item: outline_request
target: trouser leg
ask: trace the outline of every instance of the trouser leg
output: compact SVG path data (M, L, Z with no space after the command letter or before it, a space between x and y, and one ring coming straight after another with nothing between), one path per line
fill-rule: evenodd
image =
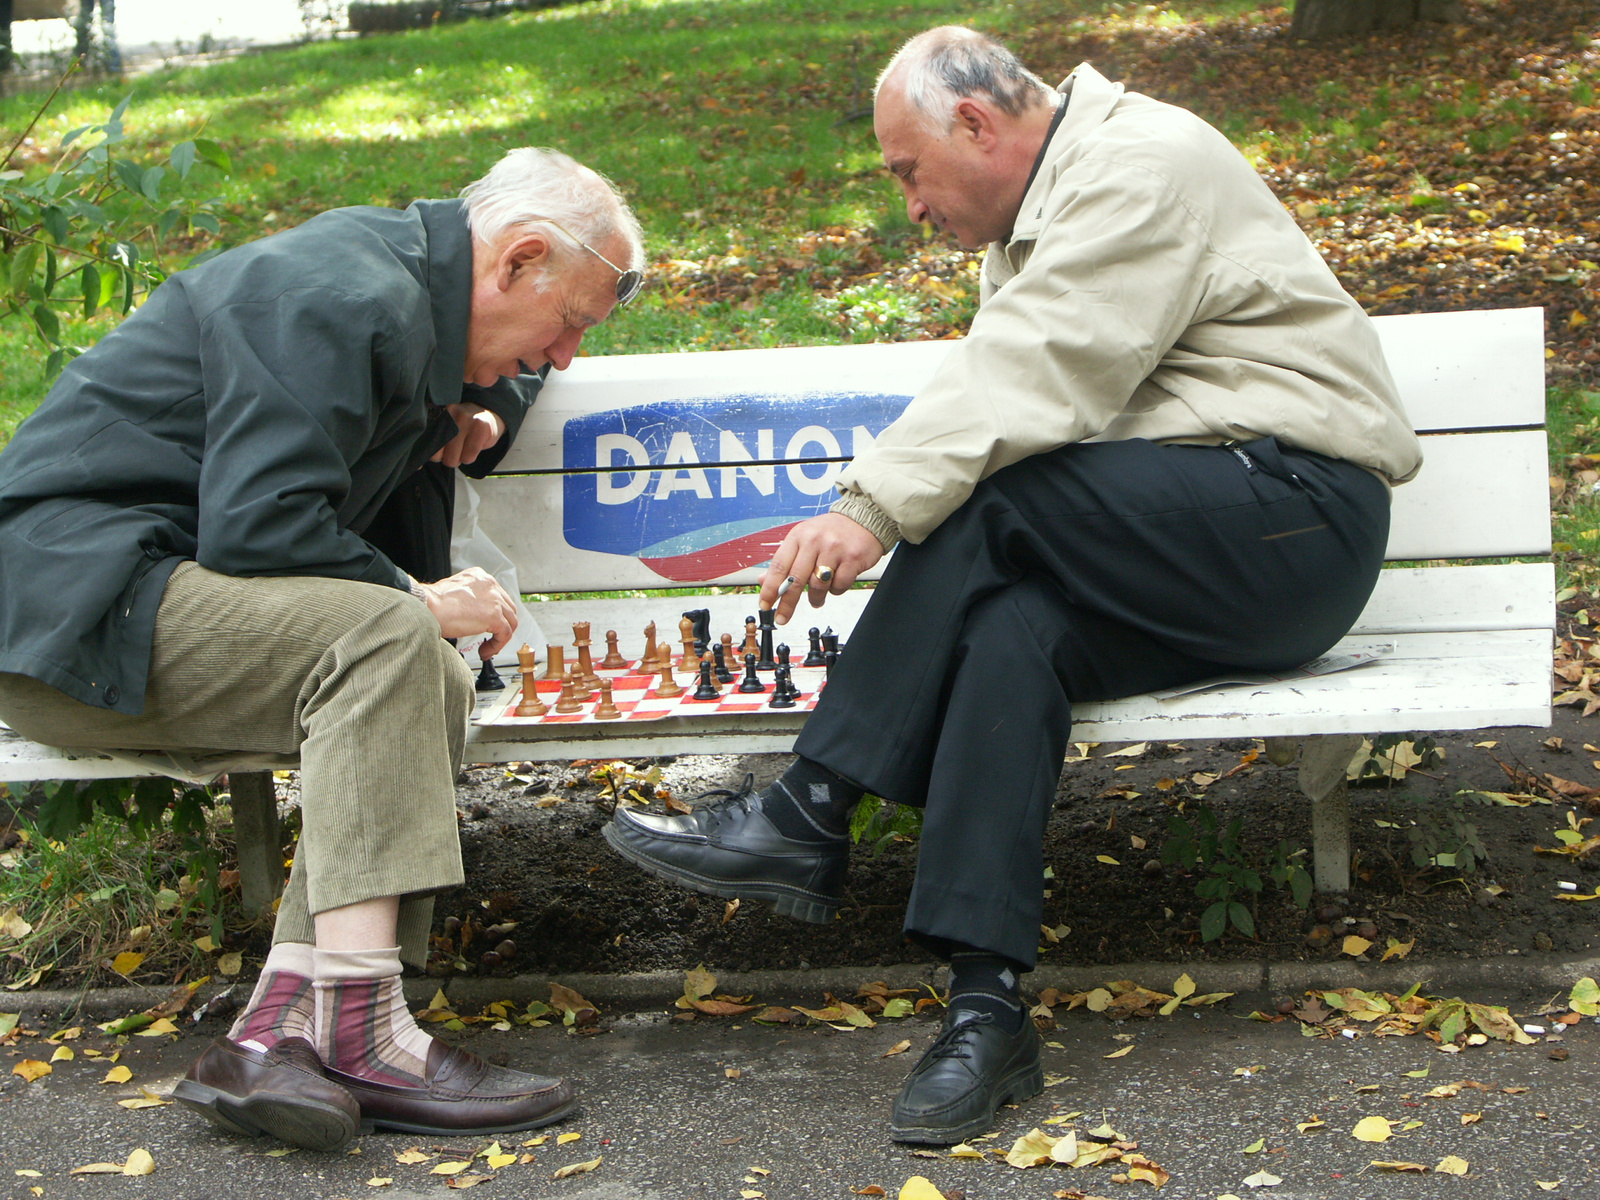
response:
M404 958L423 961L432 893L463 881L453 797L473 698L472 676L424 606L396 590L349 581L308 577L238 579L185 563L168 582L157 623L145 710L135 717L83 705L28 677L0 674L0 718L29 738L53 745L141 749L209 749L300 754L303 832L274 933L276 940L313 941L312 915L381 896L404 896L400 918Z
M1198 679L1227 667L1281 668L1314 657L1338 639L1358 615L1377 576L1387 532L1387 493L1380 483L1358 468L1311 455L1282 454L1271 441L1233 450L1128 442L1070 446L999 471L923 543L897 551L795 749L884 798L929 808L909 929L934 943L951 938L1031 964L1036 943L1040 842L1070 728L1070 701L1113 698ZM962 938L927 914L964 904L969 908ZM974 844L993 848L981 863Z

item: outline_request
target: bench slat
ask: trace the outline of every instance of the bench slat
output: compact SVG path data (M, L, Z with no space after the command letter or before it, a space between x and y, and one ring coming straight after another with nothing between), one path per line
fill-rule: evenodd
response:
M568 470L594 466L590 453L570 462L562 453L562 431L568 420L581 415L636 406L754 395L770 406L816 406L823 397L874 393L899 398L899 407L933 377L956 339L935 341L576 358L569 370L553 375L500 468L501 472ZM1401 395L1418 432L1540 426L1544 422L1542 309L1526 309L1396 315L1373 319Z

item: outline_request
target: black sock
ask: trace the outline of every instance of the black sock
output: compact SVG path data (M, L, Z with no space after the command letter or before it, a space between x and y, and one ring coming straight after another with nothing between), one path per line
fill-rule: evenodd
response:
M1015 1035L1027 1015L1018 990L1019 965L1005 957L979 950L953 950L951 955L949 1008L953 1013L958 1010L988 1013L1007 1031Z
M805 758L797 757L783 776L763 792L763 810L785 836L804 841L832 840L848 834L849 814L863 794L862 790L823 766Z

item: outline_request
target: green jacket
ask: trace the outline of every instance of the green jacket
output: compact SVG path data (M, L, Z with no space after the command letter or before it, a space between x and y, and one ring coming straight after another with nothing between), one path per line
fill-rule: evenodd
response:
M497 411L513 436L539 381L527 376L486 391L463 387L471 286L471 239L461 201L419 201L406 210L339 209L170 277L130 318L70 365L0 456L0 671L30 675L83 702L131 714L142 711L156 613L168 575L184 559L233 576L317 575L408 589L406 575L360 535L393 488L456 434L445 406L468 398Z

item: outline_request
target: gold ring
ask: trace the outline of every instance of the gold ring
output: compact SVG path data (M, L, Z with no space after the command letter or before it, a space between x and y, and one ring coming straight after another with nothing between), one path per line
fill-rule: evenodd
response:
M818 566L815 573L817 579L823 583L830 583L834 575L834 568L826 566Z

